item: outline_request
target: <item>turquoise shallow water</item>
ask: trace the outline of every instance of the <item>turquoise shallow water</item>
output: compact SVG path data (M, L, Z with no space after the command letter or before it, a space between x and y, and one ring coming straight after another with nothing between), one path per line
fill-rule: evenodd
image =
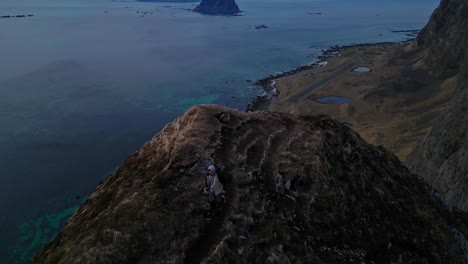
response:
M320 51L334 45L345 45L368 42L400 41L408 37L403 33L391 33L392 30L420 29L425 23L438 1L385 1L381 2L337 0L320 1L302 0L239 0L238 4L244 12L241 17L205 16L184 10L193 7L193 3L158 3L116 2L100 0L1 0L0 15L35 14L30 18L0 19L0 226L5 227L0 234L0 263L24 263L48 241L52 239L81 201L131 153L154 135L166 124L194 104L205 103L218 103L243 110L249 100L259 92L247 80L257 80L270 74L293 69L300 65L313 62ZM267 29L256 30L254 25L268 25ZM309 15L319 12L323 15Z

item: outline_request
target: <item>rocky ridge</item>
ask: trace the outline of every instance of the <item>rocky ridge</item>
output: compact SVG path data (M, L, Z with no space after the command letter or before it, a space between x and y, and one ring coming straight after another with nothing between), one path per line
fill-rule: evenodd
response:
M410 173L395 156L381 147L368 144L348 127L325 116L304 116L267 112L246 113L218 106L203 105L194 107L168 125L157 135L127 159L89 198L74 214L55 240L36 256L32 263L301 263L465 263L463 247L468 235L467 225L445 205L439 195L419 177ZM207 199L200 190L203 186L205 168L212 163L216 165L226 190L226 205L210 219L204 215L208 209ZM294 188L286 189L287 183L293 180L299 184Z

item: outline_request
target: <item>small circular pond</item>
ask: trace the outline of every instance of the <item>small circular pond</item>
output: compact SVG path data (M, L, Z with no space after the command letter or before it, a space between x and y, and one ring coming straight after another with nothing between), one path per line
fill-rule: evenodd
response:
M355 72L370 72L371 70L371 69L367 67L360 66L355 68L352 70Z
M326 104L347 104L353 101L352 100L352 99L346 97L334 96L329 96L327 97L322 97L315 99L316 102Z

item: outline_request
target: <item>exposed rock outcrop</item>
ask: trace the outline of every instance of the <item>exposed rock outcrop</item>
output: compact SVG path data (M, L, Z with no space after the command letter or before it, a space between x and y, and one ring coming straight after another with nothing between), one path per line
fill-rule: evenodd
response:
M202 0L201 3L193 10L196 12L208 14L212 14L231 15L237 14L241 12L238 6L235 1L236 0Z
M394 155L382 148L368 144L347 126L326 117L300 116L268 112L245 113L218 106L204 105L194 107L166 127L156 136L126 160L75 213L57 237L34 259L34 263L200 263L360 263L464 263L465 259L459 246L466 241L468 233L466 226L442 203L423 180L409 172ZM226 187L226 205L210 220L205 218L204 213L208 208L207 199L200 191L204 183L204 169L213 159ZM285 183L294 179L298 183L296 189L284 190Z
M449 204L468 211L468 71L468 58L467 54L468 44L468 0L443 0L432 16L428 24L418 38L418 44L426 49L424 60L426 66L433 74L448 76L458 74L457 87L448 105L439 117L437 122L422 142L420 142L409 156L406 162L410 169L423 177L446 197Z

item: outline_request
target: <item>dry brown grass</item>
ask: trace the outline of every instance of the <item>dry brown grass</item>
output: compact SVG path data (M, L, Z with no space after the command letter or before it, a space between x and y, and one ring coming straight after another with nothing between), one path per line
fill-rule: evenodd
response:
M313 114L327 114L339 120L353 124L353 129L370 143L383 145L397 155L403 161L414 147L432 127L438 115L446 106L454 87L454 78L439 80L432 77L424 71L421 62L422 54L410 44L389 45L351 48L330 59L327 65L322 68L308 70L280 79L277 83L280 94L272 106L272 111ZM348 71L304 96L296 103L287 101L293 96L337 71L350 62L358 66L366 66L373 70L369 73L360 73ZM313 100L323 96L342 96L351 98L353 102L349 104L334 105L317 103Z

